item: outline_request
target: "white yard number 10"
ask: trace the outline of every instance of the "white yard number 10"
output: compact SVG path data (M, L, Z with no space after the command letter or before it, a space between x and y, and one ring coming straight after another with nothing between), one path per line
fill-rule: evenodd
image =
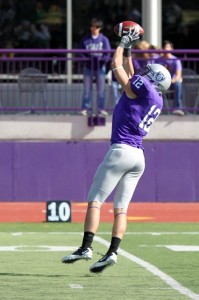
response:
M159 115L161 111L160 109L155 106L157 105L153 105L149 111L139 125L139 127L145 131L145 132L149 132L150 128L150 127L152 124L156 119Z
M58 201L54 201L52 202L48 202L47 205L47 221L50 222L63 222L70 221L71 215L71 208L68 202Z

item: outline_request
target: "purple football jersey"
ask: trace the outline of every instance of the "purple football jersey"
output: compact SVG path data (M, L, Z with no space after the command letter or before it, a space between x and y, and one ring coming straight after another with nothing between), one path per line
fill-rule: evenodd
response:
M101 33L99 35L97 38L93 38L91 34L90 33L82 39L80 44L80 48L82 49L94 51L107 50L111 50L111 48L109 40L106 36ZM108 52L88 52L90 53L85 53L81 55L84 57L93 57L93 62L94 66L93 67L95 70L99 68L99 66L102 67L105 63L106 62L110 60L110 53ZM92 64L90 60L87 63L87 67L90 69Z
M179 69L181 72L182 68L182 64L181 61L175 56L173 55L172 54L170 59L167 59L163 57L159 57L159 59L157 59L156 63L158 63L166 67L170 73L172 78L174 78L176 75L176 73Z
M163 105L163 101L162 94L158 92L152 84L145 78L139 75L134 75L131 79L131 86L132 90L138 97L134 99L129 99L124 91L115 109L113 114L112 129L111 144L118 143L122 143L130 145L134 147L141 148L143 149L142 142L143 137L148 133L151 125L156 120L160 113Z

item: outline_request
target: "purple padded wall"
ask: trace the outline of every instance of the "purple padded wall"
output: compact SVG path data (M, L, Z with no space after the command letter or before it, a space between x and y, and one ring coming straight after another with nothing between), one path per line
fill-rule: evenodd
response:
M0 142L0 201L36 201L59 200L86 201L87 193L98 165L103 158L109 145L108 142L95 141L89 142L59 142ZM192 202L199 201L199 161L198 157L199 149L199 142L165 141L161 142L153 141L144 141L145 148L146 168L134 195L133 200L143 202L143 201L152 202L156 201L163 202L174 202L178 201L185 202L189 201ZM113 195L108 199L111 200Z

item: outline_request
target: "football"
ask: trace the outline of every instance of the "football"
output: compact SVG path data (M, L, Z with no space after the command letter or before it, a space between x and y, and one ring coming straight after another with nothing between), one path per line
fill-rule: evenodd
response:
M140 35L143 35L144 31L144 29L138 24L132 21L125 21L121 22L114 27L114 32L120 37L121 37L126 34L128 34L129 31L133 29L137 26L139 27Z

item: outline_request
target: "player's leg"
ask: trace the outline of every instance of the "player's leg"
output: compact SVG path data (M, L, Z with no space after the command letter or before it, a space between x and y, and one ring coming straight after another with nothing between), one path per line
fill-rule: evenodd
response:
M92 201L88 203L88 205L87 210L84 227L84 234L81 247L79 247L76 251L69 255L65 256L62 258L62 262L68 264L73 263L79 260L88 260L92 258L92 248L91 246L93 241L94 235L98 228L99 224L101 203L98 201Z
M99 166L94 177L93 183L88 194L88 207L85 222L85 228L83 240L82 245L77 251L68 256L65 256L62 260L62 262L67 263L71 263L81 259L90 259L92 256L91 246L94 236L99 224L101 204L106 200L116 186L121 181L120 185L122 186L123 178L127 171L130 167L130 161L133 167L135 165L138 153L142 153L142 150L125 145L116 144L111 146L105 157L103 162ZM118 238L113 236L113 242L115 243ZM87 255L83 255L88 252L89 258ZM92 266L90 270L92 273ZM114 253L113 256L117 256ZM130 202L131 196L129 200Z
M84 232L91 232L96 233L97 229L98 229L100 220L100 210L102 203L98 201L91 201L87 203L89 204L88 205L85 219L84 228Z
M97 170L93 179L93 182L90 188L88 195L88 202L93 201L98 201L102 203L104 202L114 189L117 185L122 176L124 175L127 170L127 166L123 164L125 161L124 157L126 154L125 152L120 145L112 145L109 149L102 163L98 166Z
M119 245L126 229L127 220L126 215L126 210L120 209L114 209L114 223L113 230L110 247L109 248L105 255L98 261L91 266L89 270L92 273L100 273L104 271L107 268L111 266L117 262L117 251L119 247Z
M72 263L81 259L87 260L92 258L92 252L91 245L95 234L99 225L100 215L100 209L102 204L115 187L122 176L123 172L119 167L117 162L120 156L117 150L115 152L115 147L110 147L102 163L98 168L94 177L93 183L88 194L88 205L87 210L84 227L84 234L82 244L75 252L62 258L62 263Z
M112 237L111 241L110 246L106 254L97 262L92 265L89 272L98 273L104 271L108 267L116 263L117 261L117 251L119 247L121 241L126 230L127 222L127 210L132 197L139 180L144 172L145 164L144 156L142 150L136 150L137 164L133 168L133 170L125 174L120 180L117 186L117 191L114 200L114 222L112 230Z
M97 230L99 225L100 217L100 211L102 203L106 200L116 186L126 170L126 167L123 167L123 150L121 149L118 150L116 146L111 146L104 160L100 165L97 170L92 184L88 194L88 206L85 220L84 231L84 237L83 241L86 241L82 245L82 247L91 247L92 241L90 238L88 242L89 235L93 234L93 238Z
M116 237L120 239L122 239L124 234L125 234L127 223L127 215L128 207L138 183L144 171L145 167L145 160L144 155L142 150L138 150L136 156L137 158L137 162L133 169L124 175L119 182L117 186L117 190L114 199L114 222L112 230L112 237ZM111 246L110 244L110 248L111 250Z

